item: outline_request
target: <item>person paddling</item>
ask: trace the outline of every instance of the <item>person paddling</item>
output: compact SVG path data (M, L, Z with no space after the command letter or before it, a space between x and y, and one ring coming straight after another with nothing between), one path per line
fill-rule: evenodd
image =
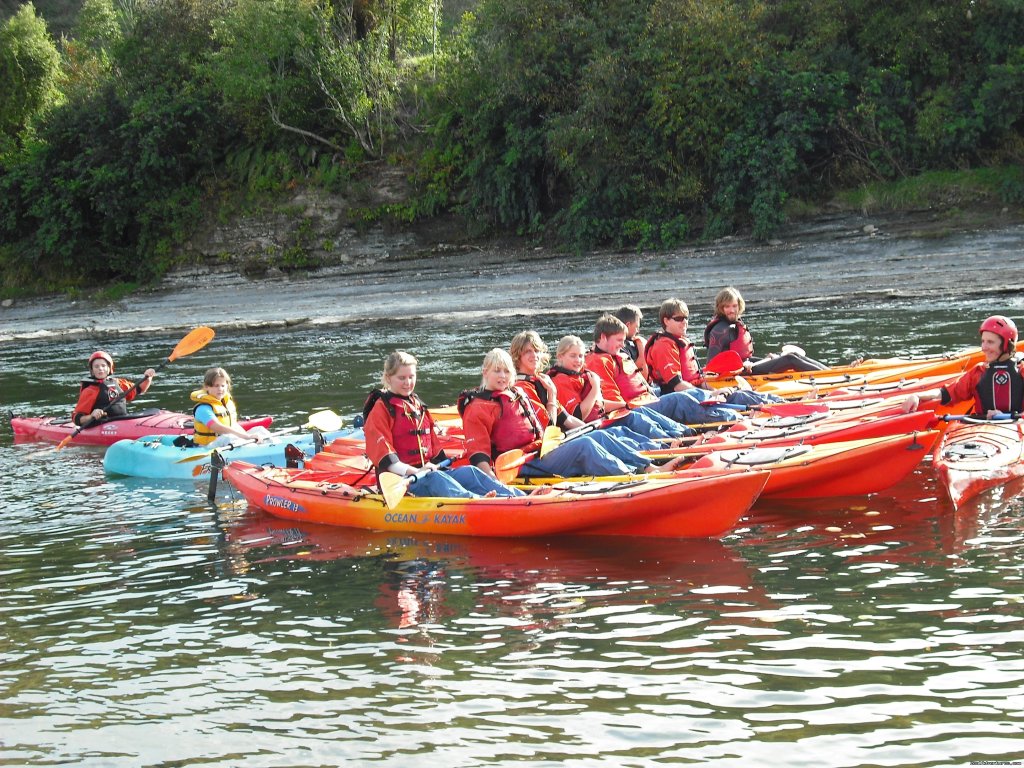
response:
M127 402L134 400L137 395L147 391L157 371L153 368L147 368L143 375L143 379L137 386L131 380L114 376L114 361L111 355L103 350L98 350L89 357L88 366L90 377L82 380L80 386L79 398L73 410L72 419L77 426L84 427L109 418L120 418L128 415Z
M418 365L417 359L406 351L396 350L389 354L385 361L380 387L372 391L363 406L366 453L378 473L392 473L401 477L418 476L407 486L409 495L453 498L508 497L523 495L521 491L508 487L475 466L462 466L450 471L438 471L438 464L446 458L438 443L438 434L433 418L424 403L415 393Z
M937 401L947 405L973 400L972 414L981 418L993 418L1006 414L1019 414L1024 412L1024 361L1014 359L1018 332L1014 322L1003 315L993 315L982 322L979 330L984 360L962 374L950 384L943 387L909 395L903 402L904 413L917 410L922 404Z
M754 355L754 346L748 327L742 319L745 308L745 300L737 289L731 286L723 289L716 295L713 315L704 330L704 339L709 360L724 351L731 350L737 353L743 361L744 369L749 374L766 374L793 371L799 372L825 370L828 366L810 358L799 352L791 351L781 355L773 354L759 358Z
M488 352L483 361L481 387L460 393L458 407L463 423L466 451L470 463L494 477L493 464L500 454L515 451L531 452L539 450L545 427L559 419L559 407L556 400L549 400L541 414L523 390L514 386L515 368L511 356L504 349L496 348ZM535 455L518 469L522 477L623 475L638 472L671 471L686 458L680 456L660 468L608 435L593 431L562 443L543 457Z

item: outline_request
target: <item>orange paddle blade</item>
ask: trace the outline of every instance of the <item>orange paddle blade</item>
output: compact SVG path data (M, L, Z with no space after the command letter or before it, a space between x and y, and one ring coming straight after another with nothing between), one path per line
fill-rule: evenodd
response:
M182 357L190 355L204 348L215 337L215 332L211 327L200 326L190 332L178 342L166 360L170 362Z

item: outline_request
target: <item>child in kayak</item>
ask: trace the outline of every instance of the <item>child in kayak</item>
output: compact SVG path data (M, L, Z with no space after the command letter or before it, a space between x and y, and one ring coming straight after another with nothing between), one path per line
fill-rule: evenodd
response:
M662 329L651 336L646 345L646 349L652 382L660 386L661 393L678 392L694 390L708 396L705 378L696 357L693 343L686 337L689 315L687 304L672 297L664 301L659 310L659 319ZM750 406L782 401L776 396L732 388L718 388L713 393L731 404Z
M229 444L238 439L260 439L268 436L269 432L263 426L247 431L238 424L237 408L232 396L230 376L224 368L212 367L205 372L202 388L190 393L190 399L196 404L193 409L193 433L192 441L195 445L217 447Z
M482 368L482 380L480 388L460 393L458 410L462 416L466 450L470 463L493 476L493 462L503 453L519 450L530 452L537 451L546 425L557 421L560 410L556 399L549 400L540 415L529 397L513 384L516 375L513 360L507 351L495 348L486 354ZM555 476L598 476L631 474L637 472L671 471L686 458L678 457L662 467L656 467L646 458L629 449L615 438L600 431L593 431L562 443L544 457L536 455L521 466L518 473L524 477Z
M102 420L127 416L127 402L134 400L137 395L147 391L156 372L154 368L149 368L144 372L142 381L136 386L132 380L113 376L114 362L110 354L102 350L98 350L91 355L88 362L90 377L81 381L79 399L73 409L72 420L77 426L84 427Z
M373 390L363 407L366 452L378 473L389 472L405 478L425 469L429 472L409 484L409 495L455 498L506 497L522 495L517 489L510 488L474 466L464 466L448 471L438 471L438 463L445 458L439 445L434 420L423 402L415 393L418 363L413 355L399 350L391 353L385 361L380 388Z
M582 339L574 335L567 335L560 340L556 349L556 362L547 372L556 389L559 402L571 415L587 423L604 420L608 414L604 405L600 376L584 367L586 348ZM645 407L624 411L620 410L613 413L616 427L620 426L651 439L679 438L693 433L689 428Z
M939 401L944 405L974 400L973 415L982 418L992 418L1005 414L1019 414L1024 412L1024 361L1013 360L1018 334L1015 324L1005 316L995 315L986 319L980 326L981 348L985 360L960 375L953 383L943 387L908 396L903 403L904 412L916 411L923 403Z
M650 381L651 379L645 353L645 342L639 331L643 316L640 308L635 305L627 304L615 311L613 315L623 322L627 329L626 336L623 346L623 350L632 360L644 378Z
M585 359L586 368L596 373L600 380L605 409L609 411L643 406L681 424L692 424L736 419L736 411L713 405L711 401L724 397L706 390L695 388L684 391L666 393L660 396L655 395L630 358L621 351L627 333L625 325L616 317L607 314L600 317L594 326L594 346Z
M755 357L752 339L748 329L741 319L745 309L745 302L739 291L733 287L723 288L716 296L713 316L703 331L709 361L725 350L735 351L744 362L744 371L753 374L766 374L787 371L809 371L826 370L827 366L798 352L791 351L781 355L771 354L763 358Z

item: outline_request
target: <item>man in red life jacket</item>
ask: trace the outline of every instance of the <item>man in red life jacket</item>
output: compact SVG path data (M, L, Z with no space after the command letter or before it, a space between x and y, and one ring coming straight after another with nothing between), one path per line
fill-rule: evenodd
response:
M614 316L606 314L599 318L594 327L594 347L586 356L585 364L587 369L595 372L600 379L605 408L609 411L625 408L645 407L682 424L732 420L737 417L734 410L714 406L703 406L702 402L715 398L715 393L696 388L681 392L669 392L659 397L653 393L649 385L630 358L621 352L626 336L626 326Z
M986 319L980 326L981 348L985 360L965 372L951 384L944 387L909 396L904 400L903 410L909 412L918 409L922 403L939 401L943 404L958 403L973 399L974 405L972 411L975 416L992 418L1001 414L1018 414L1024 411L1024 362L1014 359L1015 347L1018 336L1017 327L1008 317L995 315Z

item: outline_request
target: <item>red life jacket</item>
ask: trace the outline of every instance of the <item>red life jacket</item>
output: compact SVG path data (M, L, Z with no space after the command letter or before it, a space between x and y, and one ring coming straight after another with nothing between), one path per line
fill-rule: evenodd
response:
M127 397L122 398L108 409L109 404L116 398L120 397L123 391L120 378L113 376L108 376L105 380L89 379L82 379L81 384L81 392L91 387L97 388L98 393L92 409L106 409L108 417L127 416Z
M628 404L632 403L637 398L652 394L649 385L632 360L626 356L619 354L613 355L595 346L592 350L587 352L587 357L594 356L604 356L612 360L616 371L615 378L615 383L624 400Z
M457 406L460 415L464 415L466 408L473 399L480 399L496 403L499 408L499 416L496 426L491 434L491 455L494 459L500 454L509 450L521 448L540 439L544 431L528 397L519 389L515 387L498 392L481 388L463 391L458 397Z
M660 339L666 339L678 346L681 374L682 380L691 383L698 383L702 378L702 374L696 359L692 343L688 340L669 333L661 329L650 336L645 349L645 357L654 384L661 386L668 384L652 360L652 351Z
M992 362L981 376L975 389L975 413L986 414L990 410L996 410L1006 413L1018 413L1024 410L1024 379L1017 363L1011 360Z
M566 410L574 416L588 422L600 418L604 413L603 409L596 407L592 408L589 414L582 414L581 407L582 402L588 397L592 388L590 377L586 375L586 369L576 371L556 365L547 370L547 374L555 384L558 390L560 403Z
M407 464L418 467L422 466L438 454L434 444L435 431L433 419L424 403L415 393L408 397L403 396L381 389L376 389L371 392L363 406L363 414L366 418L378 401L383 402L393 420L392 433L392 443L399 460Z
M704 333L705 344L708 349L709 358L725 350L733 350L745 361L753 357L754 351L752 339L746 326L739 320L732 322L725 318L715 315L705 328Z

